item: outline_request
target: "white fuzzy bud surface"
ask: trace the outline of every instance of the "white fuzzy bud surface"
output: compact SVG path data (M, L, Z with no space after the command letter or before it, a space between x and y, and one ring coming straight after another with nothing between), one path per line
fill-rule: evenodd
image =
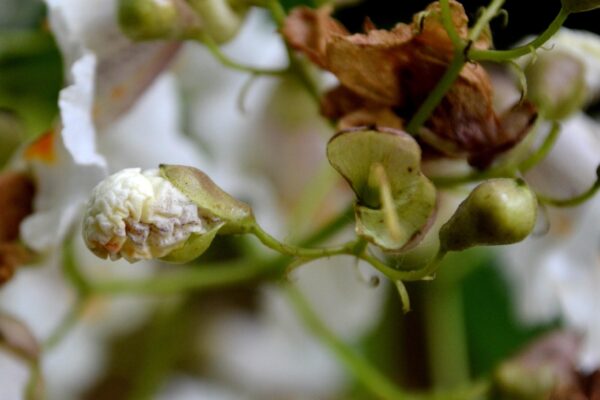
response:
M197 206L166 179L159 175L158 170L142 171L138 168L130 168L121 171L110 176L98 184L93 190L85 211L83 234L87 246L99 257L115 260L121 257L133 262L143 259L160 258L181 247L192 234L201 234L207 232L213 221L201 215Z

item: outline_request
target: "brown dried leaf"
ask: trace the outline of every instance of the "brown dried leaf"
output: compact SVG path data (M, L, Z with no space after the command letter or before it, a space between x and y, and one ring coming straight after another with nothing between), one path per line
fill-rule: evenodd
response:
M325 55L327 42L334 36L339 35L343 36L348 35L348 31L338 22L331 17L332 7L322 7L316 10L305 7L296 7L288 16L285 21L282 29L282 33L286 41L295 49L303 52L316 64L326 69Z
M439 2L433 2L424 10L424 17L419 17L419 13L413 18L412 27L415 33L414 40L414 46L421 46L430 54L437 58L443 58L448 61L452 58L453 50L453 45L442 23L441 8ZM468 29L468 19L462 5L456 1L450 0L449 4L453 23L459 36L463 39L467 39Z
M531 103L526 102L515 106L499 118L493 108L491 81L483 68L477 64L466 64L456 82L435 110L425 126L433 135L424 135L423 139L439 151L450 156L467 156L471 164L478 167L485 167L491 163L496 155L510 148L520 141L529 130L535 119L537 112Z
M32 180L25 173L11 172L0 173L0 243L13 241L17 239L19 234L19 227L22 220L32 212L32 205L35 189Z
M388 106L401 106L405 103L404 82L402 71L411 61L406 51L406 47L412 37L412 32L410 26L402 24L397 27L394 32L383 30L372 30L365 34L357 34L349 36L333 36L327 45L326 68L336 75L342 84L354 92L373 102Z

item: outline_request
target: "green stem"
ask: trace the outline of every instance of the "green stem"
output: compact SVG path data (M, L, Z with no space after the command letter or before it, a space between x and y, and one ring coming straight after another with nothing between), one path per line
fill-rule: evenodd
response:
M554 146L559 136L561 127L559 123L553 120L551 129L544 141L537 151L519 165L518 169L523 173L528 171L542 161L547 156Z
M556 199L537 194L538 201L542 203L557 207L572 207L577 206L585 202L593 197L600 189L600 180L598 177L593 185L587 190L579 195L571 198L565 199Z
M172 368L182 350L181 336L185 327L185 301L178 301L170 303L163 304L157 313L152 324L149 328L150 332L148 336L143 357L133 383L133 387L128 397L131 400L145 400L152 399L166 376Z
M499 167L486 170L473 172L465 175L455 176L450 176L430 177L430 179L438 188L451 187L464 184L476 182L492 178L507 177L514 177L514 171L504 166L499 166Z
M30 374L28 382L25 388L24 396L25 400L41 400L45 399L45 390L43 377L40 365L38 360L29 362L29 368Z
M258 224L255 224L252 229L251 233L255 235L264 245L282 254L294 257L312 259L327 257L344 254L353 254L357 243L356 241L349 242L340 246L325 248L306 248L280 242L261 228Z
M74 254L73 243L73 239L71 239L66 241L63 247L63 255L62 266L63 272L66 278L73 286L77 291L79 296L86 296L91 290L91 285L85 276L78 269Z
M305 88L310 95L316 100L318 105L320 102L320 92L318 87L314 82L309 71L306 63L296 57L293 49L286 42L285 44L289 62L289 69ZM267 5L272 17L276 24L278 29L282 28L285 22L286 14L284 9L278 0L267 0Z
M228 286L258 278L272 269L272 263L265 261L241 261L228 264L221 264L198 266L188 266L169 273L163 273L155 277L137 280L121 280L98 282L94 283L93 289L95 293L104 294L145 294L164 295L177 294L191 290L198 290Z
M463 40L460 37L457 31L453 21L452 16L449 0L440 0L441 13L442 19L442 24L448 35L456 50L464 48Z
M217 43L208 35L201 35L200 40L216 59L224 66L232 69L257 75L280 76L288 72L288 69L265 69L241 64L233 60L223 53Z
M406 127L407 131L413 135L417 135L420 128L427 120L451 87L460 73L465 63L465 57L461 49L454 52L454 57L440 80L435 87L429 94L425 101L421 105Z
M288 256L280 256L267 260L238 261L227 264L204 265L195 267L191 266L184 267L169 273L163 273L158 276L139 280L120 280L97 282L93 284L93 293L104 294L144 294L167 295L180 293L185 291L224 287L259 278L274 271L280 271L293 260ZM327 223L320 229L302 241L300 245L309 246L324 241L338 232L352 221L352 207L350 207Z
M559 30L569 15L569 13L563 6L559 13L543 33L527 44L508 50L483 50L471 49L468 54L468 58L475 61L489 61L502 62L520 57L530 53L544 44Z
M75 302L59 324L45 342L43 346L45 351L50 351L62 341L77 322L77 320L84 310L87 303L88 295L78 297Z
M365 253L358 257L367 262L386 276L391 280L396 281L413 281L422 280L434 275L446 254L445 251L440 250L432 260L427 263L424 267L416 270L403 270L390 267L375 257Z
M473 28L471 30L468 37L469 41L474 41L478 40L483 30L489 23L497 14L504 3L505 0L493 0L491 4L487 7L485 9L483 13L477 21Z
M467 354L462 299L458 284L448 284L435 280L424 287L424 310L429 362L432 382L436 389L450 389L467 385L469 377L469 365Z
M464 53L465 46L462 40L459 36L452 20L451 12L448 0L440 0L443 25L455 48L453 59L438 83L418 109L407 125L406 130L411 134L417 136L420 128L427 120L451 87L459 75L463 67L466 60Z
M382 399L391 400L414 399L415 396L402 391L391 382L372 365L365 359L359 355L351 348L340 340L314 313L300 292L292 287L288 287L287 294L306 327L326 345L334 355L362 385L378 398Z

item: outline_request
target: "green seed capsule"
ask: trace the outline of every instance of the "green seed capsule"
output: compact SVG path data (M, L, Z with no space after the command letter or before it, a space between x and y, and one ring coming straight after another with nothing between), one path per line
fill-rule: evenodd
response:
M525 239L534 228L537 210L537 200L535 195L522 180L502 178L489 180L477 186L461 204L448 222L441 228L439 236L442 249L446 251L458 251L481 245L501 245L515 243Z

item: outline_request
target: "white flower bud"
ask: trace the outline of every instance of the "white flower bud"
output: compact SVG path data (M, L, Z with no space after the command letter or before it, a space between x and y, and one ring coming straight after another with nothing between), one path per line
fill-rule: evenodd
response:
M105 179L94 188L86 209L83 234L87 246L98 256L102 258L109 257L114 260L122 257L133 263L141 259L161 258L182 247L192 235L201 235L211 230L214 225L220 223L216 217L202 215L197 205L179 190L168 180L162 177L157 170L149 170L142 172L138 167L123 170Z

